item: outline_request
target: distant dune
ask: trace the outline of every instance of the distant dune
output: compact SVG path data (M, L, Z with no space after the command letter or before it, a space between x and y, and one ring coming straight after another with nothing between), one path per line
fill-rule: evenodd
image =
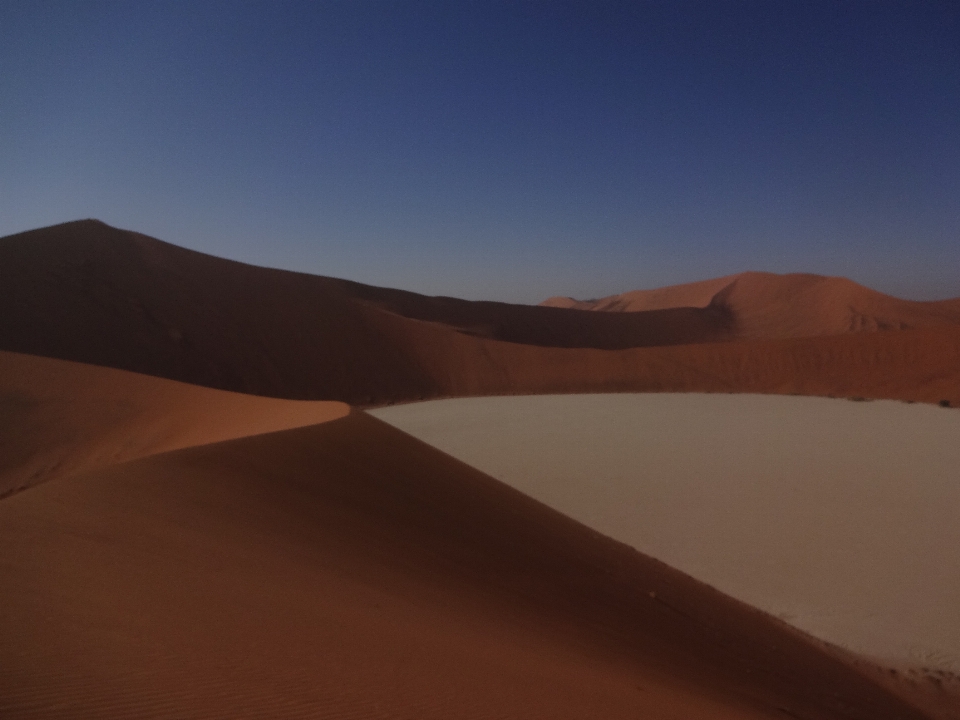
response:
M732 275L708 280L648 290L639 290L592 300L577 300L571 297L557 296L549 298L541 303L541 306L595 311L618 312L635 312L683 307L708 307L716 294L734 282L740 276Z
M907 301L882 294L843 278L803 274L776 275L772 273L748 272L716 279L651 290L641 290L589 301L576 301L571 298L555 297L544 301L543 306L607 312L630 313L685 308L714 309L725 312L730 317L732 334L739 338L805 337L860 332L960 326L960 299L932 302Z
M546 308L427 297L403 291L376 288L347 281L251 266L202 254L94 221L82 221L0 238L0 265L5 275L0 291L0 349L51 356L132 370L224 389L303 399L345 399L411 397L443 391L393 338L427 327L434 332L430 341L446 347L461 338L490 339L535 346L615 349L707 341L727 337L724 316L711 309L678 309L634 316L601 316Z
M822 398L735 394L668 393L462 398L379 408L371 414L597 530L822 639L885 662L954 676L951 686L960 694L960 528L955 515L960 503L960 411L894 401L852 402Z
M0 714L5 718L244 717L471 718L505 717L606 718L664 717L907 720L926 717L833 654L773 619L592 531L362 412L338 418L343 406L298 407L280 422L328 422L207 445L237 412L249 419L275 403L275 420L296 404L241 398L81 365L6 355L4 369L17 373L19 396L43 399L28 441L54 449L81 427L87 447L114 448L123 443L108 415L119 408L132 409L131 438L173 410L186 412L189 426L175 443L205 443L59 477L0 501ZM162 445L134 450L135 456L165 449ZM253 430L236 423L227 435Z
M664 290L649 312L612 313L436 298L327 278L250 266L205 255L94 221L79 221L0 239L0 348L123 369L220 389L284 398L331 400L370 405L437 397L484 394L638 391L734 391L857 395L960 404L960 328L956 301L916 304L888 298L841 279L751 274ZM842 329L903 328L897 332L849 333ZM680 300L697 307L664 307Z

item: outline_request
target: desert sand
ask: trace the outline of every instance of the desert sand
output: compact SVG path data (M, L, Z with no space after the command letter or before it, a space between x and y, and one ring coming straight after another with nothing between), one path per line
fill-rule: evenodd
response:
M805 314L787 299L794 328L784 332L775 313L747 328L745 307L768 307L783 279L723 286L705 303L624 313L438 298L222 260L94 221L79 221L0 239L0 716L5 718L262 717L398 718L585 717L877 719L957 718L957 703L934 684L908 683L601 533L359 410L374 405L452 396L659 391L849 395L960 404L960 328L948 309L896 306L894 315L837 325L835 314Z
M824 283L814 282L811 297L840 302L834 315L795 297L793 275L738 279L728 293L735 303L623 313L515 305L436 298L299 273L260 268L205 255L95 221L78 221L0 239L0 265L5 272L0 288L0 349L113 367L225 390L294 399L338 400L361 406L448 396L577 392L718 391L851 395L960 404L960 327L948 301L921 312L912 304L891 298L897 313L859 315L852 331L838 332L833 322L850 320L843 293L817 293ZM766 328L770 296L777 300L774 326L765 336L742 338L740 306L756 307ZM812 337L780 337L795 334L803 327Z
M362 412L319 424L165 452L49 480L0 501L0 581L4 602L0 611L0 713L5 717L536 717L817 718L919 718L925 716L837 657L769 617L587 528ZM84 388L104 371L79 365L66 375ZM222 420L213 413L194 422L194 439L209 440L203 426ZM102 405L79 399L74 417L97 416ZM146 406L151 395L127 374L125 387ZM162 380L141 378L148 391ZM70 396L67 379L58 392Z
M960 527L955 520L960 501L960 411L886 401L869 403L813 398L749 395L623 394L458 399L405 405L373 411L377 417L597 530L820 638L890 664L960 672Z
M0 497L48 480L165 451L319 423L347 415L350 407L340 402L302 402L269 399L219 391L117 370L0 351Z

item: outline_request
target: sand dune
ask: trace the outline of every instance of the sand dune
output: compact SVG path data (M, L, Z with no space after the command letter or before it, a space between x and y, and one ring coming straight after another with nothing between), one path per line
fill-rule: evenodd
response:
M960 404L960 330L945 319L902 331L743 339L747 328L785 323L786 335L808 332L790 303L772 290L752 317L744 309L757 294L742 277L703 304L618 314L436 298L221 260L89 220L0 238L0 494L0 717L416 717L913 718L930 717L897 697L881 678L776 621L572 521L371 417L341 404L369 405L447 396L628 391L745 392L855 395ZM835 321L829 307L814 325Z
M93 221L81 221L0 239L0 261L6 272L0 291L0 349L103 365L221 389L285 398L335 400L364 405L458 395L630 391L730 391L858 395L937 402L944 399L960 404L958 365L960 327L950 326L882 333L850 333L829 338L725 341L743 320L718 304L669 316L671 309L645 313L603 313L432 298L326 278L249 266L193 252ZM732 303L753 280L742 275L727 294ZM757 328L773 321L761 312L752 322ZM775 281L768 296L778 298ZM765 288L766 275L756 279Z
M609 539L601 536L365 414L355 414L319 425L179 450L45 483L0 501L0 618L0 713L4 718L49 717L322 717L390 718L585 717L910 719L925 716L825 651L773 620Z
M118 370L0 351L0 497L54 478L170 450L322 422L346 415L350 408L342 403L285 401L229 393Z
M409 396L437 392L415 364L384 339L388 330L404 333L410 326L429 325L450 338L476 337L537 346L619 348L698 342L727 337L724 314L714 309L683 309L631 316L602 316L535 307L434 298L328 278L251 266L205 255L93 221L79 221L0 239L0 264L5 268L5 281L0 290L0 349L43 355L143 372L218 388L302 399L356 399L366 395L386 396L401 390Z
M747 272L716 279L652 290L635 291L591 301L576 301L570 298L551 298L544 302L546 306L609 312L636 312L686 307L723 309L730 314L734 336L742 338L804 337L855 332L960 326L960 299L932 302L907 301L879 293L846 279L808 274L777 275L772 273Z

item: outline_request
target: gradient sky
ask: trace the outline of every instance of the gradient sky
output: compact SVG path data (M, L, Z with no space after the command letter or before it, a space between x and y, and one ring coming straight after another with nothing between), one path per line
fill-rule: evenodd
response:
M749 269L843 275L886 292L922 300L960 295L960 4L934 1L602 2L466 2L239 2L57 2L0 0L0 235L88 216L218 256L434 294L529 303L559 294L584 298L717 276Z

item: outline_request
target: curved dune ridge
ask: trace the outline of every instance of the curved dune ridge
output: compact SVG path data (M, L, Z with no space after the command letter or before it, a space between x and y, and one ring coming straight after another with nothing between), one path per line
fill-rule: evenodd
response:
M242 395L106 368L0 351L0 497L45 481L170 450L324 422L346 415L350 409L345 403L325 401L286 401Z
M928 717L835 655L771 618L599 534L362 412L339 417L343 407L330 405L313 417L300 406L298 421L329 420L320 424L189 447L55 478L0 501L0 714L5 718L171 718L318 717L393 718L584 717L905 719ZM88 446L111 446L117 430L94 389L109 375L113 402L139 408L142 417L160 417L195 390L198 403L220 394L145 377L56 362L59 384L52 402L71 406L73 423L91 419ZM213 411L193 416L188 442L211 440L224 417ZM265 406L260 398L219 399L233 413ZM5 356L5 367L29 376L30 358ZM36 382L52 378L50 361L37 359ZM48 426L50 447L62 442L62 427ZM17 392L30 395L30 379L20 379ZM51 391L34 387L34 398Z
M251 266L205 255L94 221L78 221L0 239L0 265L5 271L0 288L0 349L124 369L221 389L284 398L334 400L363 405L462 395L643 391L757 392L855 395L960 404L960 326L929 320L930 327L883 332L861 332L819 337L738 339L739 311L721 304L633 313L608 313L434 298L321 277ZM795 334L801 325L821 336L826 327L800 313L807 304L783 301L792 314L776 334ZM741 275L728 294L733 303L750 277ZM883 320L883 327L912 327L903 317ZM754 325L777 325L762 311Z
M960 299L929 302L908 301L882 294L847 279L806 274L777 275L772 273L747 272L710 280L658 289L634 291L590 301L577 301L570 298L555 297L543 302L543 306L621 313L683 308L714 308L729 313L733 335L742 338L805 337L856 332L954 326L960 325Z

